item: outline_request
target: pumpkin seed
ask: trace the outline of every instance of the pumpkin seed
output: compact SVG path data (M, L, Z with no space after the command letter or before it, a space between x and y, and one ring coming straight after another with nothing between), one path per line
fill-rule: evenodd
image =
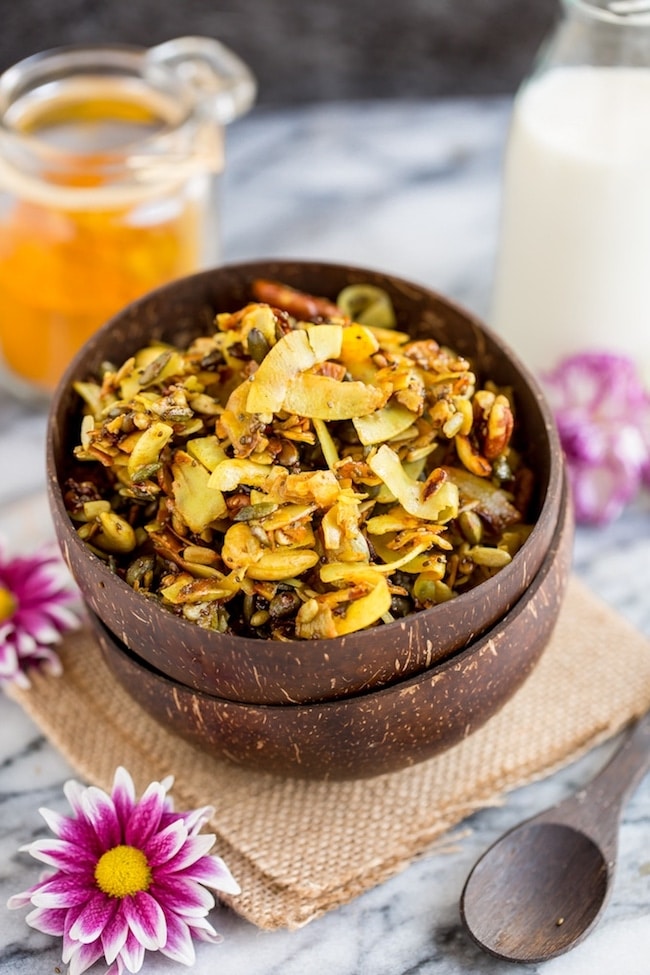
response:
M510 563L512 558L509 552L504 549L476 545L469 549L467 555L475 564L491 568L501 568Z

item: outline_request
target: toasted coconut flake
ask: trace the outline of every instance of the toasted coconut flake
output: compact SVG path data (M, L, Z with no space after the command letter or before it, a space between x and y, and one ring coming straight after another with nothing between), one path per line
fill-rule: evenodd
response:
M399 403L390 403L384 407L366 416L358 415L352 421L361 443L365 445L372 445L389 441L410 428L417 415Z
M151 464L157 462L161 451L173 435L173 427L161 421L156 421L147 429L138 435L131 450L128 465L129 472L132 476L138 469Z
M226 515L227 509L223 495L219 490L209 486L210 474L206 468L187 453L178 449L174 454L171 470L173 478L172 491L176 511L193 533L200 534L214 521Z
M412 480L405 471L397 454L386 445L382 445L368 462L373 471L380 476L390 491L407 512L426 520L445 522L455 517L458 512L458 491L453 481L447 480L442 483L437 491L425 499L423 492L424 484Z
M344 382L325 376L309 373L304 373L288 381L284 394L282 408L288 412L324 420L343 420L366 415L381 407L388 397L381 389L356 381Z

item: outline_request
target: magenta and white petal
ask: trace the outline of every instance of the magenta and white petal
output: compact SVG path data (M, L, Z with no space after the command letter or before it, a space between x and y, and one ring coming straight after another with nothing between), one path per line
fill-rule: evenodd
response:
M101 945L96 942L91 944L79 944L75 946L75 950L68 960L69 968L68 975L81 975L101 958L103 953Z
M80 818L83 814L83 810L82 806L84 793L86 788L76 780L70 779L63 784L63 792L74 813Z
M211 806L204 806L204 807L182 813L174 814L178 817L182 819L190 835L195 835L209 820L216 810Z
M115 772L111 795L119 821L123 824L130 817L136 803L135 788L132 778L126 769L119 765Z
M37 667L51 674L61 674L61 662L52 647L59 642L64 631L78 627L78 616L69 605L76 600L76 591L59 556L38 554L30 557L7 558L4 552L0 552L0 586L9 591L15 604L0 630L0 682L12 681L28 688L29 682L25 672Z
M120 907L111 920L108 922L101 935L101 940L106 961L109 965L118 957L125 943L129 933L129 927L123 912Z
M180 915L205 915L214 905L214 897L206 888L179 875L168 876L153 883L150 891L166 906L168 911L172 911Z
M181 871L201 858L207 856L214 845L215 839L214 835L210 834L199 834L186 837L186 841L181 850L175 857L173 863L168 864L168 870L176 872Z
M86 873L90 870L91 874L94 867L95 858L82 847L73 846L70 842L63 840L51 839L35 840L29 847L29 851L33 857L46 864L71 873Z
M7 904L8 909L19 909L31 905L32 901L32 894L37 887L33 887L25 891L13 895L8 899ZM29 846L24 849L29 849Z
M12 675L5 679L0 673L0 684L4 683L6 679L13 685L20 689L27 690L31 688L31 683L25 672L20 668Z
M164 809L164 793L160 783L154 782L149 785L141 798L134 808L125 826L124 842L130 845L142 847L158 829Z
M80 887L75 876L69 876L59 872L37 889L32 895L32 902L35 906L44 907L54 907L67 908L77 906L84 903L88 895L85 885Z
M167 794L173 786L174 780L174 775L169 775L163 778L160 783L162 791ZM166 795L166 802L169 803L168 808L173 808L173 802L170 796Z
M650 473L650 395L644 385L636 364L632 359L607 353L585 352L566 358L553 371L542 377L554 413L570 479L577 522L599 525L614 520L635 496Z
M66 910L55 908L37 908L26 916L26 920L27 924L43 933L55 936L62 936L65 928ZM18 906L9 902L8 907Z
M186 922L193 938L206 942L214 944L220 944L223 940L223 936L216 931L206 918L187 918Z
M171 959L184 965L191 966L195 963L196 955L190 931L186 923L177 917L173 915L168 920L168 937L165 945L161 948L161 952Z
M215 855L201 858L184 872L184 876L220 892L236 895L241 893L240 886L233 876L223 859Z
M163 865L175 869L177 860L182 858L188 843L187 831L184 824L181 820L177 820L153 835L143 846L148 862L152 868Z
M51 810L45 807L40 807L39 812L52 833L58 838L69 841L72 837L71 836L70 826L76 825L76 821L72 820L68 817L54 810Z
M96 860L104 850L91 824L83 817L74 818L64 817L64 821L57 823L59 839L66 842L74 849L80 851L80 855L84 854L88 860ZM38 810L46 821L51 817L51 810Z
M40 644L50 644L56 642L60 636L59 632L48 619L46 615L36 610L22 614L23 618L21 622L29 629L29 633L34 647Z
M123 899L122 908L125 918L132 933L144 947L150 950L157 950L165 943L167 936L166 916L161 906L147 891L141 891L136 894Z
M92 826L104 852L123 842L121 825L118 818L113 801L102 789L91 787L86 789L82 798L82 808L85 820Z
M18 652L19 656L28 657L32 655L36 650L38 646L37 642L32 634L19 629L17 629L14 634L14 639Z
M111 923L115 915L119 910L119 903L117 899L108 897L101 892L97 892L89 897L69 931L70 938L85 944L96 941L100 937L105 926Z
M16 647L11 643L7 642L7 636L3 636L3 630L6 632L10 630L10 626L6 626L0 629L0 678L9 678L13 676L18 668L18 653Z
M118 963L121 962L131 974L139 972L144 961L144 955L145 949L130 929L125 944L118 957Z
M61 604L50 604L47 609L47 613L57 626L60 633L69 630L75 630L79 628L81 624L81 620L77 614L66 606Z
M83 903L67 910L64 924L63 941L62 960L67 963L70 959L78 950L80 943L71 937L70 932L83 908Z

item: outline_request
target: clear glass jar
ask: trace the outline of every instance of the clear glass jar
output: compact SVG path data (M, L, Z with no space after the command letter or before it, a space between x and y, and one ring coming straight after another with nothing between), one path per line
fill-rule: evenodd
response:
M583 351L611 351L632 357L650 378L650 1L638 0L563 0L561 20L541 51L535 68L516 96L505 162L502 214L491 322L532 367L543 371L569 355Z
M218 261L219 241L216 182L224 164L224 126L250 108L255 96L255 82L249 70L234 54L214 39L187 37L173 40L148 50L124 46L73 47L44 52L16 64L0 77L0 346L5 379L16 392L48 394L70 359L90 334L127 303L155 286Z

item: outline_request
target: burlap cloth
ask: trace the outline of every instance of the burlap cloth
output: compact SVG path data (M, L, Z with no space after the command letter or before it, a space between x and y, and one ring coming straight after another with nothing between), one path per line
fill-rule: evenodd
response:
M10 692L85 780L109 789L117 764L130 770L140 791L151 780L174 774L174 806L180 810L211 803L216 809L210 825L217 835L217 848L241 884L244 893L229 902L236 911L261 928L296 927L341 904L399 871L472 811L503 801L504 792L554 771L617 731L650 705L650 642L573 579L551 643L537 668L513 699L477 733L442 755L411 768L372 779L338 783L285 779L246 770L205 757L195 748L172 737L124 693L107 671L94 640L85 630L68 636L61 649L65 676L55 679L36 674L31 690L14 689Z

